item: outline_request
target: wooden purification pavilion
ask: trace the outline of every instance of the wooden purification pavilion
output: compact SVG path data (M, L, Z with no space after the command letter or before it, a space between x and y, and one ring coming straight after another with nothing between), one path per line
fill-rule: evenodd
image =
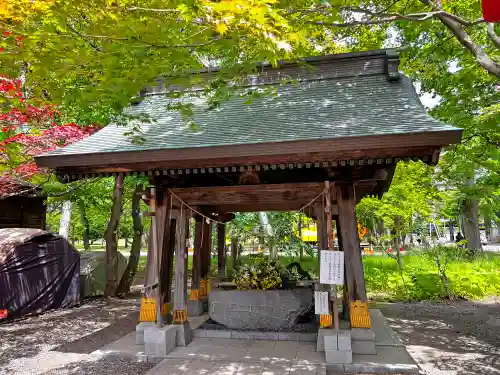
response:
M155 121L140 124L144 143L133 144L122 126L110 125L85 140L36 158L38 166L54 169L64 181L121 173L147 175L154 189L151 196L155 231L148 259L158 265L161 304L170 303L174 252L176 256L175 274L174 317L178 324L186 320L187 288L187 250L188 220L194 215L181 201L205 216L218 221L220 260L224 261L224 222L231 220L233 212L278 211L297 211L312 202L304 212L318 220L319 247L328 248L324 199L313 200L324 191L328 181L332 218L337 221L340 247L345 252L347 293L350 300L367 301L355 212L356 202L366 195L381 195L388 189L398 160L419 160L435 166L442 146L460 142L461 130L434 120L425 111L410 80L398 72L399 57L395 52L382 50L308 58L294 62L285 62L276 67L262 63L241 83L235 96L211 111L199 88L192 88L180 99L167 98L166 93L182 89L159 84L144 91L143 100L129 109L130 114L148 113ZM195 247L191 298L195 299L206 293L204 280L208 276L211 224L196 213ZM168 103L190 104L194 115L187 119L165 108ZM213 78L213 71L203 71L192 75L204 82Z

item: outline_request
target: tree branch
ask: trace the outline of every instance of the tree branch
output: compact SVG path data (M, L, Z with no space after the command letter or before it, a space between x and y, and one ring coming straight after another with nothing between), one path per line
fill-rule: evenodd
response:
M390 22L398 20L404 20L422 22L438 16L444 16L454 20L459 23L465 26L473 26L484 22L486 21L482 18L472 21L463 18L440 9L429 12L425 12L405 14L390 12L386 12L390 7L382 11L375 11L355 6L346 6L338 8L338 10L347 12L364 14L370 16L370 19L343 23L327 23L324 21L315 21L326 25L338 27L349 27L359 25L370 25L375 21L377 24ZM320 12L325 15L330 15L330 12L324 13L325 7L319 7L308 10L300 10L300 12L307 13L316 13ZM380 18L374 21L374 17Z
M492 40L496 47L500 49L500 36L495 33L494 28L494 24L492 23L488 23L487 26L487 33L491 40Z
M72 32L73 32L88 44L95 50L99 52L103 52L103 49L95 44L91 41L87 39L87 38L74 28L74 26L69 23L67 23L67 25Z
M129 7L131 8L126 8L127 11L145 11L161 13L181 13L181 11L176 9L160 8L155 8L135 7Z
M500 78L500 65L490 58L489 56L480 45L476 43L464 29L461 24L455 19L439 13L436 17L454 34L458 42L460 42L475 58L479 65L485 69L489 73L499 78ZM438 6L431 2L431 0L421 0L424 4L429 5L436 11L440 10Z
M370 19L358 20L347 22L307 21L305 23L331 27L346 28L358 26L385 24L400 20L404 20L414 22L422 22L435 18L441 21L453 34L459 43L467 49L475 58L479 65L489 73L500 78L500 65L491 58L489 56L480 45L475 42L465 30L464 27L468 27L487 22L483 19L479 19L474 21L470 21L442 10L440 6L433 3L429 0L420 0L423 4L431 6L433 10L428 12L405 14L386 12L378 12L354 6L340 7L339 10L348 12L364 14L371 17ZM495 44L500 43L500 37L493 32L491 36L491 27L488 27L488 34Z

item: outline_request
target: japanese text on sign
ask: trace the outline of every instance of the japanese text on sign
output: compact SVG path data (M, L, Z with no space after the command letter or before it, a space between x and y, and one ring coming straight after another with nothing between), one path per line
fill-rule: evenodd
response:
M321 250L320 275L320 284L328 284L343 285L344 281L344 252L339 251Z
M315 291L314 293L315 299L315 314L329 314L329 307L328 300L329 300L328 296L328 292Z

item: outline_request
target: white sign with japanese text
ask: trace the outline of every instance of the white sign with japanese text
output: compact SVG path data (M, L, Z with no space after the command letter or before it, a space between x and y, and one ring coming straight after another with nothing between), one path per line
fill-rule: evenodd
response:
M321 250L320 273L320 284L327 284L344 285L344 252L340 251L325 250Z
M315 303L315 314L329 314L329 306L328 302L329 300L328 296L328 292L315 291L314 293Z

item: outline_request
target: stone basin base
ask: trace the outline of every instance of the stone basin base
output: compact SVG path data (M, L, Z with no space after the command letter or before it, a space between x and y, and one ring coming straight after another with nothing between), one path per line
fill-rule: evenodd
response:
M313 308L313 292L311 288L296 288L298 289L276 290L267 290L263 291L257 290L237 291L239 290L212 290L209 295L209 315L211 319L225 326L230 329L253 330L281 331L289 329L295 325L300 317L308 313Z

